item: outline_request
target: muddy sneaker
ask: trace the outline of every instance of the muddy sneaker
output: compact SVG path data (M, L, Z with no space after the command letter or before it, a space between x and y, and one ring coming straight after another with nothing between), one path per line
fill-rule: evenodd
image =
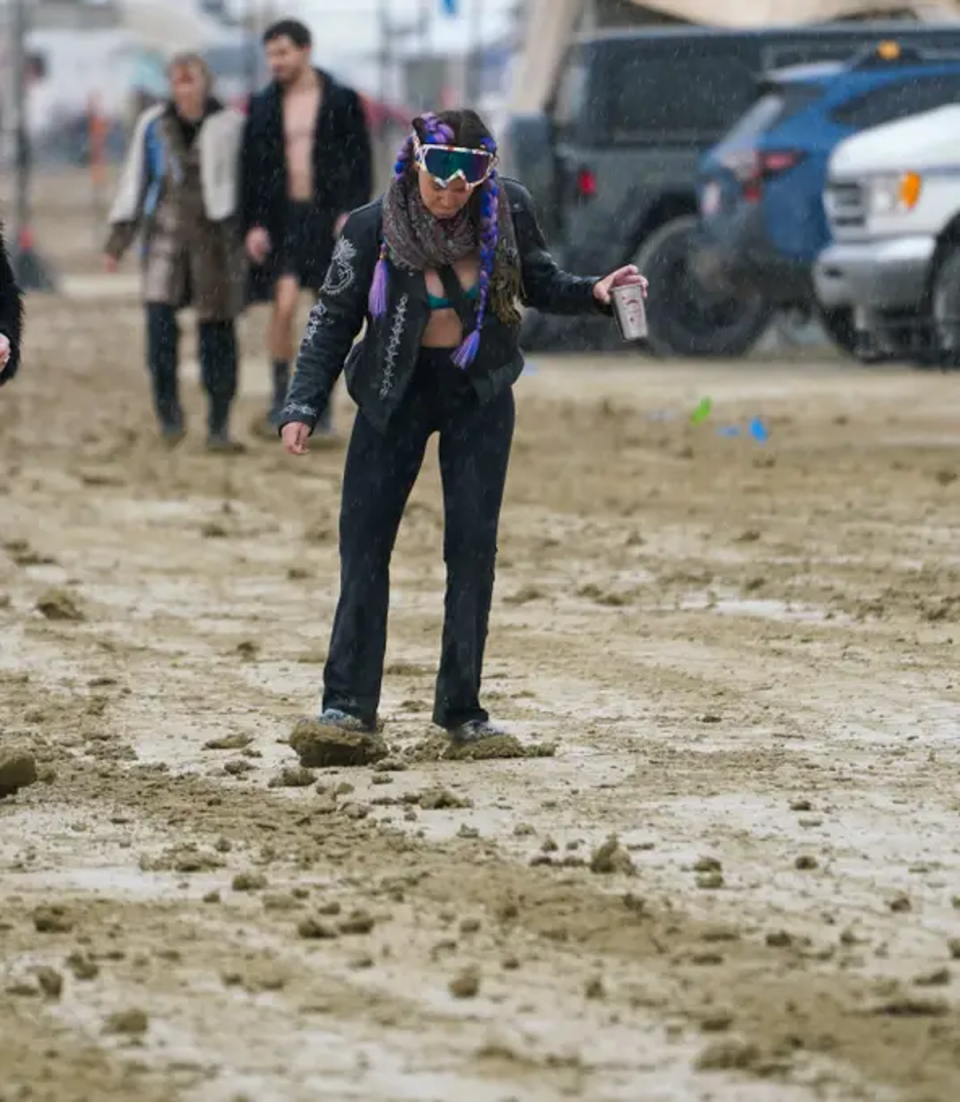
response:
M486 739L505 736L505 730L488 721L480 720L471 720L453 729L448 732L452 741L460 744L475 743Z
M166 448L173 449L185 438L185 429L183 424L178 422L168 422L161 425L160 433L161 441Z
M336 708L325 708L317 717L316 722L321 726L335 728L343 731L369 733L373 730L371 726L360 719Z

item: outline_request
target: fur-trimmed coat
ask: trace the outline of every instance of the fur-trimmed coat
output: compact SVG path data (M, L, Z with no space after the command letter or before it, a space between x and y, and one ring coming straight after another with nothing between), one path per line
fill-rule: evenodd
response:
M105 251L119 260L138 234L143 233L144 301L176 307L193 305L200 321L228 321L239 315L245 303L246 266L239 217L239 167L244 118L212 99L192 141L169 103L147 110L138 120L109 218L110 232Z
M0 386L10 381L17 372L20 364L23 317L23 303L21 291L14 275L3 234L2 226L0 226L0 333L7 337L10 345L10 356L5 367L0 368Z

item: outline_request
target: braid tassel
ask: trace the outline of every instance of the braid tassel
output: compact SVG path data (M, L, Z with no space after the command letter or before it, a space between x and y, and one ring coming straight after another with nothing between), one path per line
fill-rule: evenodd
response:
M371 285L368 304L370 313L373 318L381 318L386 314L388 302L388 268L386 256L387 250L385 242L381 246Z
M480 341L488 305L491 282L499 237L498 210L499 186L495 171L483 186L481 201L479 292L477 315L475 327L464 339L453 355L453 362L462 369L467 368L475 359L479 351Z

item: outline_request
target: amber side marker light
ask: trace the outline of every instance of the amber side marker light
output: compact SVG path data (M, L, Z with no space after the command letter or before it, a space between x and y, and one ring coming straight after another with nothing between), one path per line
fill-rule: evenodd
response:
M913 172L908 172L902 177L900 185L900 201L907 209L911 209L916 205L919 200L922 186L921 176Z

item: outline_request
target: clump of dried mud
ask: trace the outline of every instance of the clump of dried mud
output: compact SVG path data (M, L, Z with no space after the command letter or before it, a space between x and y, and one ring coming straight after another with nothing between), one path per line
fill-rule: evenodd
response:
M305 768L327 768L371 765L387 757L389 750L386 743L378 734L344 731L324 726L313 720L302 720L296 724L290 739L290 745L299 757L301 766Z
M37 782L38 776L36 761L31 753L21 749L0 750L0 799L13 795L21 789L29 786Z
M50 589L39 598L36 605L37 610L48 620L74 622L80 622L85 619L85 615L74 597L69 593L60 589Z
M538 744L524 745L516 737L509 735L496 736L471 743L459 743L444 735L435 735L422 741L404 752L405 760L414 763L427 763L445 761L486 761L500 759L527 759L555 756L556 747L551 744Z

